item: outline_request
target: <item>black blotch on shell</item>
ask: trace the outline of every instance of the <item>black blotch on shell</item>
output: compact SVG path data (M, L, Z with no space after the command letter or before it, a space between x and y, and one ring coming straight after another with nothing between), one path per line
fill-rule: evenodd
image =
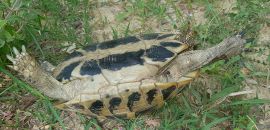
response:
M82 109L86 108L82 105L77 103L73 104L70 106L75 109Z
M75 51L73 52L65 58L65 61L71 59L75 57L79 57L84 55L80 52L76 51Z
M96 75L101 73L101 70L97 63L97 61L93 60L89 61L87 61L81 66L80 70L80 74L83 75L92 75L90 76Z
M90 51L96 51L97 47L97 44L94 44L86 46L82 49L89 52Z
M71 76L71 74L75 67L79 65L80 62L75 62L65 67L59 74L56 78L58 81L62 81L62 79L68 79L69 80Z
M116 47L120 45L123 45L131 43L135 43L141 40L139 39L134 36L129 36L127 37L121 38L109 41L101 42L103 43L97 44L97 45L99 49L107 49Z
M113 110L117 109L117 108L121 103L122 101L120 97L116 97L112 98L109 102L110 106L109 105L109 110L112 114L113 112Z
M157 39L157 38L159 35L159 33L152 33L148 34L145 34L141 35L141 38L144 40L150 40Z
M93 102L91 106L90 105L89 110L93 113L97 114L98 116L100 113L102 108L104 108L104 105L102 101L98 100L94 102Z
M159 61L163 62L166 61L166 58L170 58L174 56L174 53L165 48L161 46L159 46L153 45L152 47L146 50L146 56L150 58L154 61Z
M147 94L147 100L148 104L151 104L154 99L156 94L157 94L157 89L152 89L148 91Z
M160 45L164 47L179 47L181 44L177 42L160 42Z
M139 64L142 65L144 61L142 58L143 54L144 54L144 50L141 49L141 50L133 52L128 52L121 54L116 54L110 55L101 59L99 59L99 66L103 69L114 70L112 71L120 70L121 68L130 66Z
M163 99L166 100L171 94L173 92L176 90L176 86L174 85L172 86L162 90Z
M127 106L131 112L133 110L133 106L135 102L140 100L141 96L141 94L137 92L133 92L128 98L128 101Z
M165 34L160 36L156 39L159 40L164 39L171 36L175 35L176 34Z

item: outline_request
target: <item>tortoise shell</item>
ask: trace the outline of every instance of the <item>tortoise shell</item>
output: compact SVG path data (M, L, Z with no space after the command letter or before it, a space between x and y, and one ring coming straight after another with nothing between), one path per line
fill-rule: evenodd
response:
M148 109L155 106L160 107L166 99L175 95L180 88L191 81L197 74L197 72L191 72L177 81L168 82L168 80L162 81L155 77L166 68L177 55L189 47L187 43L180 42L179 35L175 34L159 33L154 33L152 34L146 34L138 36L131 36L88 46L74 52L63 62L57 66L53 73L53 75L56 79L64 84L72 84L78 86L77 94L73 96L76 98L58 105L58 108L68 110L75 111L94 116L117 116L129 118L134 117L135 113Z

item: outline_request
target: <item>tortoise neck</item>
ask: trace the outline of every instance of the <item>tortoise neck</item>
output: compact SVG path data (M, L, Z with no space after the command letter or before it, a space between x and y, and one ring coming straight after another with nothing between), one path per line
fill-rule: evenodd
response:
M236 36L236 37L227 38L217 45L208 49L204 50L189 51L181 54L176 57L175 61L172 62L167 68L163 69L162 73L159 74L162 74L158 76L158 80L166 82L167 81L171 82L169 81L175 82L188 73L198 69L211 62L217 59L226 58L228 58L235 55L240 53L242 50L245 40L242 39Z
M23 77L24 80L31 85L36 88L47 96L49 96L49 97L61 100L65 100L67 99L67 95L65 90L63 88L64 85L51 76L50 74L41 68L39 64L35 61L32 61L29 65L24 71L20 72L19 72ZM29 68L31 68L28 74L23 73Z

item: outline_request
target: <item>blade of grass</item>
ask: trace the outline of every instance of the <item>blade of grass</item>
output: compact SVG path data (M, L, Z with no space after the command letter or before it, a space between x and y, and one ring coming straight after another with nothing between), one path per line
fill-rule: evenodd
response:
M61 126L64 130L66 129L62 121L59 116L58 116L56 111L52 106L52 105L47 97L43 96L41 93L27 85L27 84L21 81L14 76L6 70L1 67L0 66L0 71L9 76L15 83L20 84L18 85L24 89L28 90L30 93L44 100L47 105L48 105L54 116L60 124Z
M222 117L224 118L217 119L208 124L201 129L204 130L209 130L214 126L225 121L226 120L227 120L231 117Z
M84 34L85 38L85 43L89 44L90 42L91 44L92 39L89 34L90 34L91 30L89 22L89 2L88 0L84 0L83 2L84 4L83 9L84 7L83 16L83 27L85 31L85 36Z
M41 93L34 89L30 87L30 86L23 82L18 79L6 70L0 66L0 71L2 72L11 78L14 82L18 84L20 88L21 87L23 89L25 89L31 93L32 94L42 99L44 99L47 97L44 97Z
M119 38L119 34L117 30L115 28L111 27L111 28L113 35L113 39L118 39Z
M29 33L37 47L40 51L42 56L42 59L46 58L45 57L43 52L36 38L33 34L31 30L30 31L28 27L27 27L25 28L28 33Z
M49 100L44 100L47 105L56 119L64 130L66 130L65 125L64 125L62 120L59 115L58 115L56 111L53 107L53 106Z
M191 111L192 109L188 102L184 96L181 96L182 100L183 101L187 111Z
M124 35L125 37L129 35L128 34L130 30L130 22L129 22L125 30Z
M248 100L236 101L229 104L224 104L224 106L236 105L247 104L265 104L265 103L269 104L270 102L270 100L268 99L250 99Z
M15 86L13 83L12 85L8 87L0 93L0 96L10 89Z
M215 94L210 98L210 102L214 102L219 99L222 98L224 98L231 93L237 90L238 88L233 86L232 87L228 87L224 89L220 92L216 94Z

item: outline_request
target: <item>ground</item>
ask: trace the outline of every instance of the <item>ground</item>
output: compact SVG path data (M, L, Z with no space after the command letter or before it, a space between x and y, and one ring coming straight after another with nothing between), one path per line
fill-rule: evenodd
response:
M266 0L243 0L195 1L186 0L180 2L168 0L146 0L126 1L110 0L99 2L91 2L87 0L75 1L68 1L58 0L53 2L48 0L40 1L22 0L5 0L0 2L0 47L1 54L0 58L0 129L100 129L95 119L76 113L57 110L52 106L56 101L47 98L28 85L16 78L16 73L8 69L5 65L10 64L4 56L9 53L12 46L26 45L29 52L39 60L46 60L54 64L60 63L62 59L76 48L80 48L87 45L130 35L155 32L183 32L190 28L194 33L194 40L197 44L195 49L203 49L215 45L227 37L243 31L248 42L242 54L227 60L220 60L201 69L201 76L185 88L178 96L167 102L161 109L148 111L139 115L135 120L119 120L119 125L115 129L211 129L269 129L270 115L269 111L270 87L270 58L269 54L270 46L270 8L270 3Z

